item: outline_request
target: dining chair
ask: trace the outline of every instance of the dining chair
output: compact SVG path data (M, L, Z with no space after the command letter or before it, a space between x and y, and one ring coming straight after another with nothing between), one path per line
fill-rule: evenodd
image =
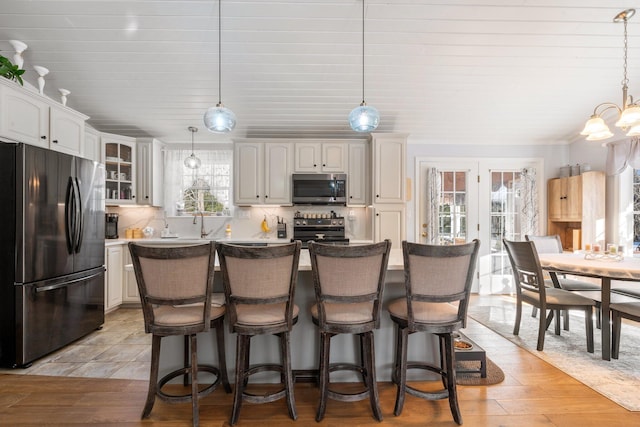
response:
M479 239L469 243L460 245L442 246L402 242L406 297L394 300L388 305L388 310L397 330L397 337L392 381L398 386L394 414L398 417L402 412L406 393L428 400L448 399L451 412L456 423L463 424L457 397L454 343L453 334L465 325L470 293L480 244ZM436 335L439 343L440 358L438 363L419 361L407 361L408 336L418 331ZM444 389L435 391L424 391L407 384L407 369L421 369L436 373L442 378Z
M297 241L289 244L266 246L242 246L230 244L218 244L217 249L227 304L229 328L232 333L236 333L236 368L234 398L230 424L235 425L238 420L243 400L253 403L268 403L286 397L289 415L293 420L297 418L294 395L290 345L290 334L294 324L298 321L299 308L294 303L295 286L297 279L301 242ZM258 335L273 335L278 336L281 364L269 363L250 365L250 339ZM283 388L271 393L254 394L246 390L250 376L267 371L277 371Z
M146 332L152 334L151 366L147 398L141 417L146 419L150 414L154 405L156 396L164 401L175 403L192 401L192 425L199 426L199 399L213 392L221 381L227 392L231 392L226 370L223 323L225 312L224 305L212 305L212 291L214 274L215 242L190 246L150 247L131 242L128 245L140 296ZM168 336L185 336L185 362L184 367L174 370L158 380L161 343L161 339ZM198 363L197 350L197 334L208 331L211 327L216 330L219 367ZM190 393L182 395L167 394L162 388L172 380L183 375L186 386L191 382ZM199 372L205 372L215 375L215 381L200 390Z
M516 291L516 316L513 334L518 336L520 327L523 301L540 309L537 350L542 352L544 344L545 333L553 317L553 310L583 310L585 317L585 324L587 340L587 352L594 353L593 316L593 309L595 302L591 299L570 291L553 287L546 287L537 252L535 248L535 243L531 241L516 242L502 239L511 263ZM559 327L556 327L556 334L560 333Z
M320 422L324 417L328 399L346 402L358 401L369 398L374 418L381 422L383 418L380 408L375 365L374 330L379 328L382 295L391 244L389 239L379 243L353 246L332 245L310 242L308 246L310 256L315 294L315 303L311 308L312 321L318 326L320 337L319 378L320 390L320 400L315 421ZM352 334L358 336L360 359L359 363L330 363L331 338L339 334ZM344 370L349 370L359 372L365 384L364 390L351 393L341 392L330 388L330 373Z
M614 360L619 358L619 353L621 337L621 326L623 318L637 322L640 322L640 301L628 301L630 302L615 303L611 303L610 307L612 323L612 334L611 343L612 347L611 352L611 356Z
M554 287L563 289L568 291L579 292L584 296L588 297L596 301L596 326L600 328L601 319L600 312L600 303L601 287L599 284L581 280L570 279L561 274L550 274L550 280L545 280L545 284L549 287ZM554 235L537 236L533 235L525 235L526 241L534 241L537 254L546 253L563 253L562 243L559 235ZM569 317L567 312L564 312L564 329L569 331ZM532 315L534 318L538 307L532 307ZM556 323L556 330L558 327L558 323Z

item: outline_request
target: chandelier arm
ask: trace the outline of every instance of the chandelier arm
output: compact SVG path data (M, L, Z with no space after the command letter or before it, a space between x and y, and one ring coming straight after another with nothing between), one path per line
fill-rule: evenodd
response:
M593 115L595 116L599 116L605 111L613 108L617 110L619 114L620 112L621 114L622 110L617 104L610 102L603 102L605 103L598 104L594 109ZM598 109L600 109L600 107L607 107L603 109L598 112Z

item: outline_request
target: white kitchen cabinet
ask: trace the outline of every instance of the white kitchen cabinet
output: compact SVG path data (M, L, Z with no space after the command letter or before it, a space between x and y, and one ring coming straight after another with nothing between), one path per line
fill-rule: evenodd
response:
M347 205L352 206L364 206L368 204L368 197L369 192L368 188L369 178L368 144L365 142L353 142L348 145L349 152L348 156L347 187L348 194Z
M106 205L132 205L136 203L136 144L134 138L111 134L106 133L102 133L101 138L106 175Z
M37 93L31 92L5 79L0 79L0 136L16 141L74 155L81 155L83 146L85 121L88 117L69 108L63 106Z
M286 142L259 142L235 142L234 147L234 204L239 205L273 204L284 205L291 204L292 143Z
M101 145L100 134L101 133L89 126L85 126L84 147L82 151L82 156L88 159L99 162L103 162L101 154L102 152Z
M143 205L156 206L160 207L164 205L164 188L163 184L164 176L164 170L163 149L165 144L155 138L151 139L146 138L144 139L138 139L136 143L137 149L137 161L136 166L137 172L137 204Z
M406 144L407 134L380 134L372 134L373 156L373 203L389 203L396 204L405 202L405 170Z
M70 110L63 107L57 108L51 106L50 113L50 148L53 150L73 155L81 155L84 143L85 131L85 118L79 116Z
M18 87L10 87L5 84L0 85L0 135L15 141L38 146L45 148L49 148L49 106L42 98L23 89Z
M130 252L126 243L123 247L123 256L124 262L123 269L123 296L122 303L132 305L136 304L140 306L140 296L135 275L133 268Z
M295 142L295 157L294 170L296 173L333 172L345 172L348 164L347 157L348 157L347 144L340 142Z
M395 205L389 204L387 205L379 205L375 207L374 224L374 242L379 242L389 238L392 243L392 248L397 249L401 249L401 242L406 239L405 219L406 209L404 204Z
M123 274L123 245L113 245L105 248L105 258L106 271L105 278L105 311L110 311L118 307L122 304Z

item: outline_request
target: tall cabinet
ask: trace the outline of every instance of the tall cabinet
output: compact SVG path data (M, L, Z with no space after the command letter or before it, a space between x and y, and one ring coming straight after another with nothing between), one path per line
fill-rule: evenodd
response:
M387 239L391 240L393 248L400 248L402 240L406 239L405 176L406 148L407 134L391 133L372 133L372 178L373 182L372 195L374 213L373 218L374 241L378 242Z
M605 237L605 173L598 171L589 171L576 176L557 178L548 181L548 234L559 234L564 250L578 250L583 248L584 244L604 241Z

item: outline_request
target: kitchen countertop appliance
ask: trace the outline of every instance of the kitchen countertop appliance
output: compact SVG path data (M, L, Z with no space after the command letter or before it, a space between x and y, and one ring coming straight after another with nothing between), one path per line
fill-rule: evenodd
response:
M293 224L293 240L300 240L302 243L302 248L307 248L309 240L321 243L347 245L349 244L349 239L345 237L345 218L339 217L334 213L328 214L313 214L305 216L297 212L294 217Z
M70 343L100 327L104 323L105 179L104 164L26 144L0 141L0 180L3 190L0 194L0 248L0 364L9 367L28 367L33 361Z

